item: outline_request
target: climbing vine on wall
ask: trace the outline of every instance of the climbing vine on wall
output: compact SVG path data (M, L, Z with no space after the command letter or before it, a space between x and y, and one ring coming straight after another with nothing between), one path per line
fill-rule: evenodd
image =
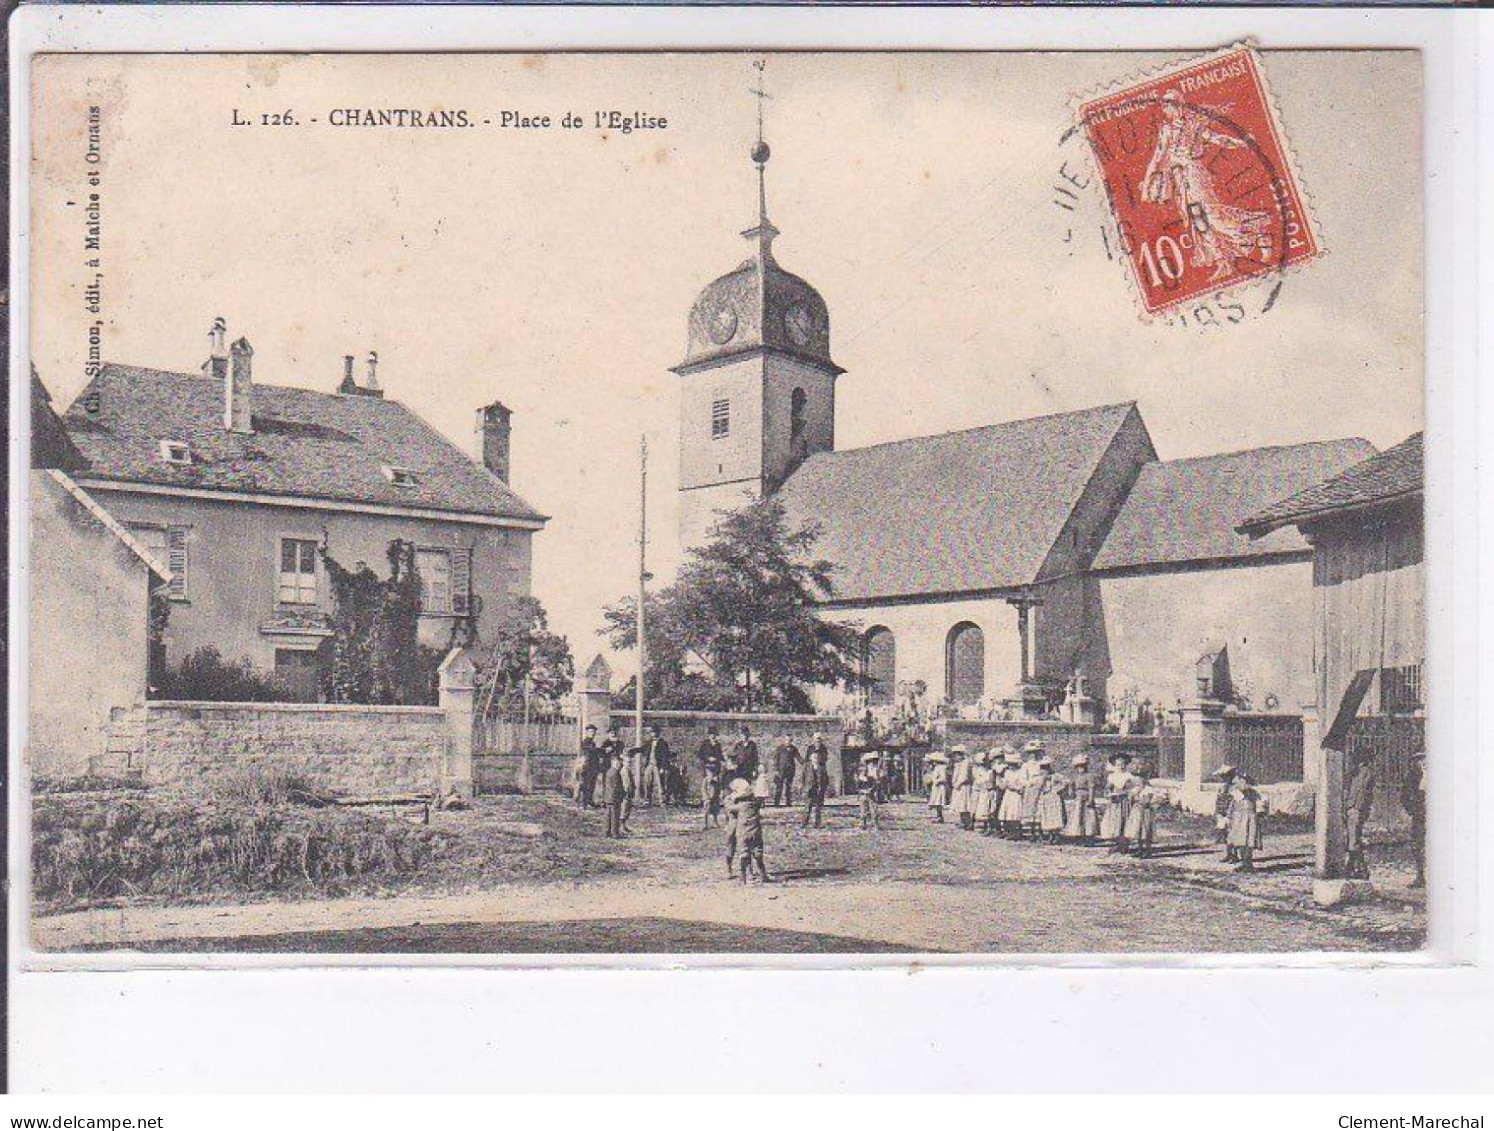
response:
M321 672L323 694L327 702L373 704L430 704L436 700L436 670L445 652L420 645L418 637L421 590L414 543L400 539L390 541L387 552L389 574L382 578L362 561L350 569L332 557L325 535L319 551L335 603L330 619L331 636L323 642Z

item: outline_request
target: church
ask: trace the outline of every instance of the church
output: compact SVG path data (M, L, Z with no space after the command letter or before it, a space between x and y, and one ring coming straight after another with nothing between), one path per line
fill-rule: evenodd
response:
M1233 702L1242 709L1298 712L1313 702L1312 656L1300 628L1312 618L1312 549L1300 533L1285 527L1253 541L1235 528L1262 508L1321 482L1376 452L1367 441L1353 438L1161 460L1136 403L1109 404L853 449L836 448L834 393L844 370L832 360L830 310L814 287L776 262L764 187L769 148L760 139L751 154L758 173L759 211L745 262L704 287L689 313L686 356L672 371L680 377L680 545L701 545L719 513L769 495L781 498L792 522L819 528L817 552L837 564L835 592L824 604L826 615L861 626L873 709L916 697L968 716L1007 712L1099 723L1106 708L1146 702L1171 710L1198 697L1195 669L1200 657L1228 649Z

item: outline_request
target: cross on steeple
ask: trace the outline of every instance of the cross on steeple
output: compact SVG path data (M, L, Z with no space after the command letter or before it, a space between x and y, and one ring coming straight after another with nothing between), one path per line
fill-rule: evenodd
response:
M752 64L758 73L757 87L748 91L757 98L757 141L751 153L751 158L757 168L759 185L759 215L757 225L742 233L745 238L757 242L760 258L767 260L771 254L771 242L778 232L768 219L766 203L765 168L771 152L764 138L764 103L773 97L764 90L765 60L759 59Z

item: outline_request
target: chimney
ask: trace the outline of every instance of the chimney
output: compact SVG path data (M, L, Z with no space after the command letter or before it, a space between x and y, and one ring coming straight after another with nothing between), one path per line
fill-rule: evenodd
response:
M376 351L370 351L367 360L367 382L365 388L370 394L382 396L382 392L377 379L376 372L378 357Z
M214 319L209 332L210 352L208 360L203 363L202 370L204 375L221 383L226 382L228 374L228 351L226 345L226 320L220 316Z
M224 426L231 431L241 433L252 433L251 412L252 364L253 349L247 339L240 337L230 348L229 368L230 372L224 384Z
M355 394L359 391L354 376L354 355L343 355L344 371L342 380L337 390L338 394L345 395Z
M476 411L475 446L475 456L492 474L505 483L509 483L510 471L510 459L511 411L499 401Z

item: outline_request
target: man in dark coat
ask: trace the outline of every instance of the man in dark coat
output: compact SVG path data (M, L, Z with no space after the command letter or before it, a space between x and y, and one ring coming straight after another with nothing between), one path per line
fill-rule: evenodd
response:
M606 837L617 838L623 836L622 821L622 808L626 801L626 793L622 763L624 755L619 751L608 758L607 768L603 776L602 789L603 800L606 812Z
M740 730L740 738L734 744L728 764L728 778L733 779L741 778L751 785L756 777L759 767L759 752L756 743L752 740L749 727L744 724Z
M696 752L696 757L701 769L702 806L704 813L703 824L708 826L717 820L721 811L721 804L725 756L716 725L711 725Z
M1349 878L1369 879L1369 871L1365 856L1364 829L1371 812L1376 781L1373 760L1367 755L1361 754L1356 757L1345 791L1346 853L1345 873Z
M821 734L815 732L804 754L804 811L802 825L808 828L812 816L815 827L821 827L824 805L829 783L828 772L829 749Z
M648 728L648 736L642 745L632 749L630 753L641 755L642 767L642 782L641 791L646 804L652 808L656 795L661 805L669 804L673 769L673 756L659 726L653 725Z
M627 761L628 757L617 723L609 725L608 735L602 746L602 751L606 765L610 767L614 758L619 759L623 794L619 815L620 832L629 832L627 825L632 811L637 786L636 777Z
M792 791L800 753L787 734L779 736L774 749L772 766L773 782L773 803L775 807L792 806Z
M595 803L595 792L598 779L604 768L604 758L602 750L596 741L598 731L594 724L589 724L585 729L585 735L581 744L582 767L576 802L584 808L592 808Z
M1401 804L1411 821L1410 838L1415 864L1415 874L1409 886L1416 888L1425 887L1426 791L1425 752L1412 753L1410 763L1402 783Z

